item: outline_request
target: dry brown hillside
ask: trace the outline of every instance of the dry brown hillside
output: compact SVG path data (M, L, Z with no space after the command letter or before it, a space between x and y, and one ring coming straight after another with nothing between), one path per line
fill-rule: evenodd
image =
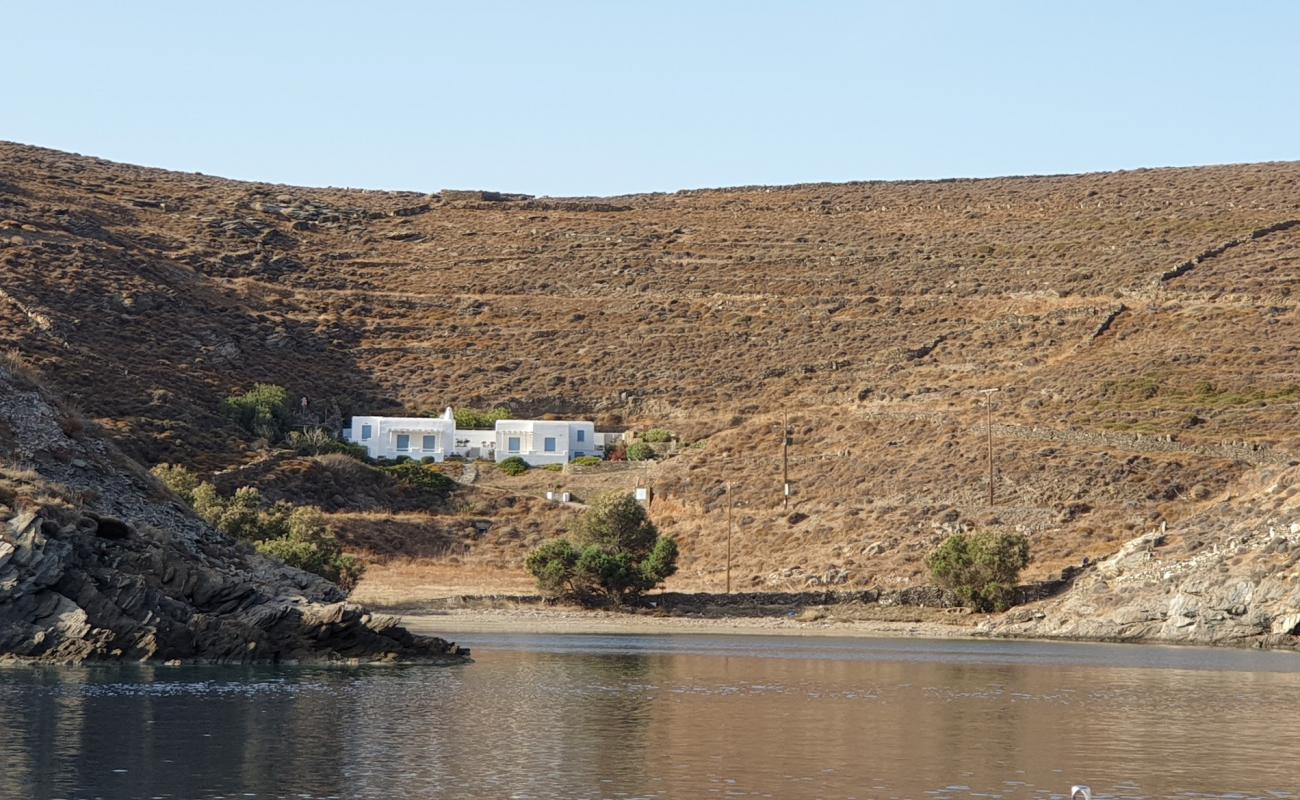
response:
M218 415L219 398L256 381L271 381L347 412L507 404L519 413L591 414L607 424L669 427L696 443L642 476L657 487L656 518L683 541L682 587L720 585L725 480L735 484L738 585L785 589L821 582L887 585L923 580L919 559L944 531L963 525L1017 526L1031 533L1040 573L1105 553L1163 520L1176 525L1250 469L1297 458L1300 372L1300 163L1284 163L987 180L752 187L598 199L527 198L482 192L388 193L264 185L134 167L15 144L0 144L0 341L36 363L53 384L144 462L182 461L217 470L255 459L249 441ZM545 534L545 509L532 509L529 535L457 546L456 566L512 569L525 543ZM997 466L994 508L987 507L983 389L991 389ZM794 432L791 506L781 508L779 424L787 412ZM537 491L556 476L533 475L515 489Z

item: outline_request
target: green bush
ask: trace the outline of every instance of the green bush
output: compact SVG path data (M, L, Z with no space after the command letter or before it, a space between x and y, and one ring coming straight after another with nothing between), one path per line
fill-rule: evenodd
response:
M676 435L665 429L657 428L653 428L644 432L640 437L641 441L652 443L665 443L670 442L676 439Z
M528 463L524 459L519 456L511 456L498 463L498 469L502 472L511 476L515 476L523 474L530 468Z
M213 484L204 482L193 491L193 506L198 515L216 528L232 538L248 542L255 542L263 538L263 521L261 511L262 499L256 487L239 487L229 499L220 495Z
M272 524L279 536L268 536L255 544L258 553L278 559L289 565L321 576L335 583L345 592L350 592L356 585L364 571L364 566L354 557L343 554L341 545L326 523L321 511L313 507L295 507L290 510L281 508L267 516L277 517Z
M411 461L380 468L383 472L403 483L443 498L457 486L455 481L435 468L425 464Z
M272 442L280 440L289 429L292 417L287 390L277 385L259 383L243 395L231 396L224 400L223 409L226 414L250 433Z
M528 555L526 561L527 570L537 579L539 588L544 592L552 595L577 594L577 588L573 583L574 569L580 555L569 540L561 538L546 542Z
M1014 603L1015 587L1021 570L1030 562L1030 551L1027 537L1016 533L996 533L987 531L970 535L959 533L951 535L936 549L927 556L926 562L937 584L952 591L978 611L1004 611Z
M509 409L501 407L486 410L466 408L454 409L453 414L457 428L471 430L489 430L494 428L496 422L500 420L509 419L511 415Z
M601 464L603 460L597 456L591 456L585 455L574 458L572 463L579 466L593 466Z
M544 544L527 557L526 566L544 592L555 594L568 594L581 598L603 597L619 603L655 587L675 572L678 549L675 540L660 535L643 508L630 493L611 493L597 498L574 524L573 540L559 539Z
M342 453L362 461L368 460L368 451L363 445L342 441L323 428L311 428L301 431L290 431L285 438L286 445L301 455L319 455L333 453Z
M559 472L563 471L563 464L555 463L550 463L543 466L542 469L552 472Z
M626 459L632 461L642 461L651 460L656 457L656 451L651 445L643 441L638 441L633 443L626 448Z
M200 484L200 481L196 474L184 466L172 464L159 464L152 468L151 473L166 487L187 503L193 505L193 494Z
M282 501L264 509L260 491L253 487L241 487L230 497L222 497L212 483L198 481L194 473L183 467L165 464L156 466L152 471L157 478L192 505L198 515L227 536L251 544L262 554L280 559L290 565L321 576L337 584L346 592L352 591L365 567L353 557L343 554L341 545L326 523L324 515L314 507L298 506Z

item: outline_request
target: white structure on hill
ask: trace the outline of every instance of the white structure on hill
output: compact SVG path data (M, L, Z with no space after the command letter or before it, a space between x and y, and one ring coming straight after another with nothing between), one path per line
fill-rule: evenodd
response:
M593 422L578 420L503 420L495 422L495 430L457 430L452 409L448 408L439 418L354 416L344 438L366 447L369 457L394 459L405 456L418 460L429 458L440 462L450 455L500 461L517 455L531 465L562 464L581 456L603 456L606 445L618 440L622 433L596 433Z
M585 421L504 420L495 423L496 450L494 455L497 461L514 456L519 456L531 465L558 463L562 464L584 455L603 455L603 441L597 446L594 423Z
M365 446L370 457L395 459L403 455L419 461L429 456L436 461L443 461L446 456L454 452L456 427L449 408L442 417L399 417L353 416L348 438L352 442Z

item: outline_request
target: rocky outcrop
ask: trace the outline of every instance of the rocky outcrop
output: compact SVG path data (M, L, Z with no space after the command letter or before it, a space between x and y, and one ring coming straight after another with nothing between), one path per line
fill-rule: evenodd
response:
M468 652L440 639L411 635L394 618L372 615L319 577L268 560L214 530L174 499L134 462L129 461L11 365L0 364L0 656L63 662L110 659L224 662L462 660Z
M1233 493L1173 527L1134 538L1113 555L1080 574L1066 593L1049 600L1017 608L984 627L990 635L1099 640L1165 642L1293 648L1300 646L1300 469L1262 469Z

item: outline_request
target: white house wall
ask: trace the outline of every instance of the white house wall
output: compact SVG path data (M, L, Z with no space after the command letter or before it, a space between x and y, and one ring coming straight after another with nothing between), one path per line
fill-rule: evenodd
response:
M496 442L495 459L500 461L513 456L518 456L531 465L560 464L566 463L581 455L600 455L601 449L597 443L593 423L583 421L514 420L501 420L496 423ZM554 449L547 451L546 444L548 439L553 439ZM517 443L518 447L511 447L512 443Z
M436 461L443 461L454 449L455 423L439 418L427 418L375 417L352 417L350 436L352 442L365 446L370 457L394 459L404 456L417 460L432 458ZM405 449L399 448L400 444L406 444ZM431 442L425 438L433 437Z

